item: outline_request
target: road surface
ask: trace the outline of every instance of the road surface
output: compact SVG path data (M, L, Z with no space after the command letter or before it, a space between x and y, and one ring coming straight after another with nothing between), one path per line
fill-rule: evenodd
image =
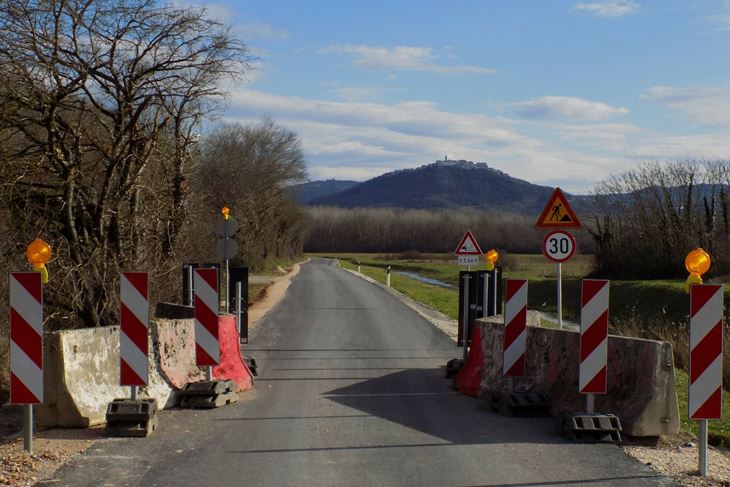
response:
M107 439L100 442L59 471L55 479L40 483L45 486L205 486L406 486L423 487L599 485L641 486L673 484L613 445L571 444L560 439L551 418L507 418L478 409L479 400L454 393L441 368L446 361L461 354L449 338L386 292L344 270L328 266L326 260L316 259L302 267L281 303L259 323L246 352L255 356L261 369L253 391L242 394L240 403L215 410L173 410L161 412L159 429L148 439Z

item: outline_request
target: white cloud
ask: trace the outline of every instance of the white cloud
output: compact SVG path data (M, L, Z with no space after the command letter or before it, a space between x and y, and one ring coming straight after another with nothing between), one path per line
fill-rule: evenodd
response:
M688 87L654 86L641 96L642 100L659 105L664 106L685 114L689 120L701 125L711 127L730 128L730 86L692 86Z
M235 11L228 6L221 3L213 2L204 2L197 0L173 0L172 5L177 8L187 8L204 9L207 16L211 17L223 23L229 22L235 15Z
M403 89L391 88L382 88L374 86L341 86L337 85L329 91L339 99L344 101L353 102L363 101L376 99L387 93L403 91Z
M730 150L730 139L725 131L681 136L648 130L628 123L558 122L551 120L520 120L475 113L457 113L446 111L434 103L419 101L392 104L355 102L336 102L278 95L242 88L233 94L228 112L229 120L255 124L265 114L300 135L311 179L333 178L366 179L393 170L418 166L442 158L444 154L457 158L484 162L513 176L544 185L561 185L567 192L586 193L600 180L635 166L637 161L694 158L726 158Z
M555 96L547 96L530 100L506 104L508 108L514 109L521 117L531 119L568 118L582 120L600 120L626 114L630 111L625 108L612 106L605 103L575 97Z
M284 29L277 28L268 23L257 21L251 21L238 26L237 30L245 40L261 39L262 40L277 40L288 39L290 36L288 32Z
M354 65L363 69L432 72L447 74L491 74L496 72L494 69L476 66L462 65L437 64L438 57L432 48L408 46L396 46L391 48L360 45L333 45L321 50L320 53L329 53L342 54L350 56Z
M604 1L586 2L577 3L573 8L577 10L588 12L601 17L616 18L635 13L640 9L640 5L634 1L626 0L602 0Z

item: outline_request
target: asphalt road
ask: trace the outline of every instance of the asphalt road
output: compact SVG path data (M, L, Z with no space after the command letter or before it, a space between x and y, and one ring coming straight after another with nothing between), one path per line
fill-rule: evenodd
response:
M507 418L478 409L479 400L455 394L441 367L447 359L461 356L451 340L385 291L343 270L327 266L327 261L316 259L302 267L281 303L259 323L247 351L259 361L260 375L253 391L241 394L240 403L215 410L173 410L161 412L159 429L148 439L104 439L63 468L53 480L40 483L45 486L208 486L436 486L440 487L568 485L619 486L673 485L649 468L625 455L618 446L574 444L561 440L551 418Z

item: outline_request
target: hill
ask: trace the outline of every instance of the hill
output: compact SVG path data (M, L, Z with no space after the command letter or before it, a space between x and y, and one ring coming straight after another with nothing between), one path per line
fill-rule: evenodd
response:
M293 186L291 188L292 193L299 203L304 204L309 204L315 199L326 197L352 188L362 183L356 181L340 180L331 179L329 180L313 181Z
M553 191L551 187L536 185L524 180L515 178L486 164L461 160L457 161L439 161L416 168L394 171L374 178L342 191L311 200L308 204L345 207L387 207L432 209L469 207L539 214ZM580 211L590 204L589 197L574 197L567 195L569 201L579 203L575 211Z

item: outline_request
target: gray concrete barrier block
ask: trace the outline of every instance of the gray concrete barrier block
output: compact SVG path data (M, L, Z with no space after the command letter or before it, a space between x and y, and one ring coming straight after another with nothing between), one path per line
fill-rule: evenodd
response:
M675 385L674 364L671 343L624 337L608 336L608 394L595 396L595 410L614 414L620 418L624 434L632 436L656 436L676 434L679 430L679 414ZM585 408L585 396L578 393L579 333L572 331L541 328L528 326L527 333L526 376L515 383L525 392L543 392L549 394L552 400L552 414L556 415L560 410L581 410ZM484 365L480 387L480 394L490 391L503 391L506 385L502 372L503 325L498 317L476 321L481 330Z
M86 427L105 423L107 405L115 398L128 396L131 388L119 386L119 326L112 326L53 332L45 334L44 357L44 403L37 407L37 420L40 427ZM139 389L140 397L154 398L161 407L169 407L174 401L173 389L159 374L159 361L156 354L150 352L148 385Z

